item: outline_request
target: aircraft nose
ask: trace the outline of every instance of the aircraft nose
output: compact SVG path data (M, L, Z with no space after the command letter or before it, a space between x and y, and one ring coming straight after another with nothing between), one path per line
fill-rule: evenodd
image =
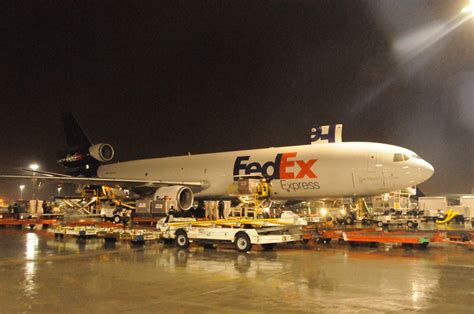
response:
M429 179L434 173L434 168L431 164L424 160L422 160L420 165L419 168L420 173L423 181L425 181Z

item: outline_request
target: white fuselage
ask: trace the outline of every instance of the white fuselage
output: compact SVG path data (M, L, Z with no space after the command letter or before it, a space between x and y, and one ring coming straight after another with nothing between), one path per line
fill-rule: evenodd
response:
M196 190L195 197L208 199L229 198L229 188L237 176L262 174L271 178L272 187L271 191L273 199L315 199L323 197L336 197L373 195L401 189L422 183L432 176L434 171L432 166L411 151L400 147L384 144L360 142L337 143L258 149L228 152L137 160L104 165L99 168L98 173L99 178L113 178L147 180L203 181L207 183L206 189Z

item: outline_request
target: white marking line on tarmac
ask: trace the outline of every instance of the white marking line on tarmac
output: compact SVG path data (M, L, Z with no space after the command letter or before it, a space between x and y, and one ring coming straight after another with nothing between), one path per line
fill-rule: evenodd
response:
M474 268L474 265L470 265L456 264L443 264L445 265L441 265L444 266L458 267L473 268Z
M380 251L378 250L371 250L366 253L368 254L377 253Z
M202 295L210 294L221 291L228 289L228 287L222 287L224 288L220 288L207 291L204 292L199 294L199 295L203 296Z

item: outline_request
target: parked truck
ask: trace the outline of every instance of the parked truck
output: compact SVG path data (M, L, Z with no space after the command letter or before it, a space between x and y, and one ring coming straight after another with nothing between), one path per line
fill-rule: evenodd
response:
M474 195L469 195L471 196L462 196L460 199L460 207L463 213L464 218L465 222L472 222L470 223L474 225Z
M434 197L419 197L418 202L418 206L419 210L423 212L424 218L428 221L435 221L444 216L445 211L446 211L448 206L447 202L447 198L443 196L438 196Z

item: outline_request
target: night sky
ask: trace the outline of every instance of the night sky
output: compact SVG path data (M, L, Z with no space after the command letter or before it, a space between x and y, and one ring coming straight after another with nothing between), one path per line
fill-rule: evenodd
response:
M436 174L420 188L427 194L468 193L474 185L474 20L450 27L464 17L457 14L469 1L298 1L294 0L282 1L64 1L5 1L0 4L0 20L2 25L0 106L0 174L15 174L15 169L37 161L43 170L62 171L56 163L56 151L66 146L60 118L63 111L72 111L93 142L108 142L115 147L117 160L290 145L308 144L310 127L337 122L344 123L343 140L348 141L368 141L388 143L412 149L435 166ZM19 197L19 182L3 181L0 185L0 197ZM53 186L42 191L43 198L53 193Z

